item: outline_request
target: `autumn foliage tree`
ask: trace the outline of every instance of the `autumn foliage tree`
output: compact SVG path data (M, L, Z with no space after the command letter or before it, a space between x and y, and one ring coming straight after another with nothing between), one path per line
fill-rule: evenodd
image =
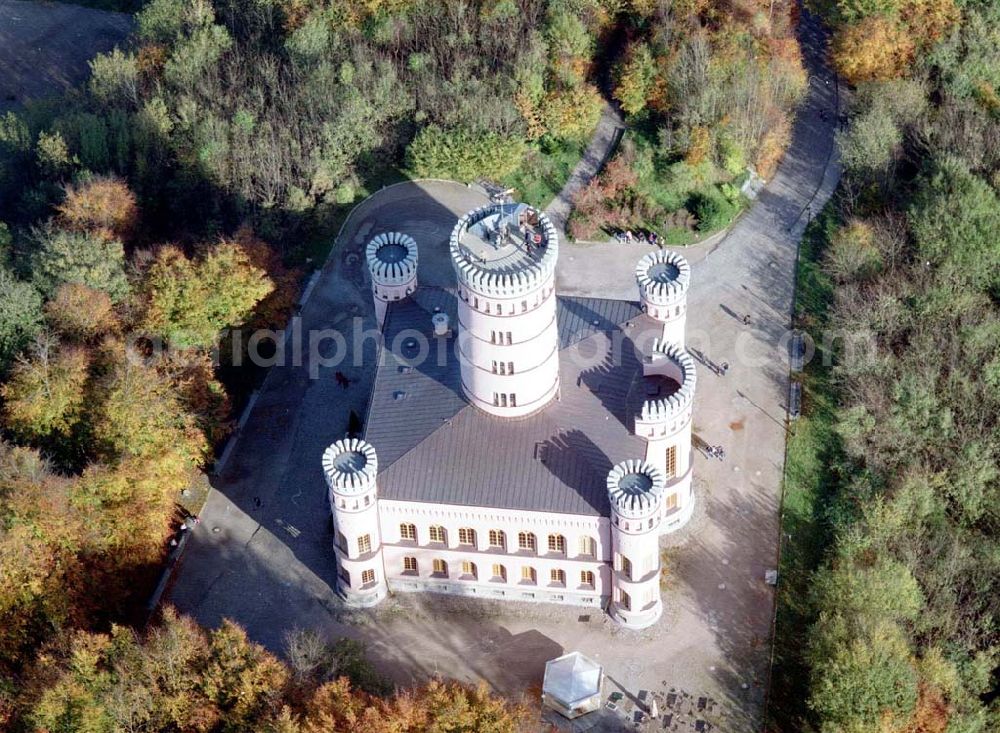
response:
M222 242L209 248L204 254L194 259L188 258L178 247L167 245L159 249L144 278L145 310L142 326L150 332L164 337L175 347L211 348L223 327L241 325L249 318L258 302L272 292L274 286L263 269L253 264L250 256L239 243Z
M57 639L33 668L30 683L18 702L29 724L36 730L77 730L110 731L129 728L150 731L231 731L252 729L274 733L323 733L354 729L368 733L423 733L429 731L483 733L516 733L527 729L525 710L490 693L484 684L474 688L437 681L382 699L357 690L346 677L295 682L287 666L260 646L249 641L240 626L225 620L218 630L207 632L167 607L160 622L142 636L126 628L114 627L110 634L67 633Z
M134 232L138 222L138 208L135 196L122 179L112 176L96 176L80 184L67 186L64 200L57 208L59 222L64 228L100 232L127 242Z

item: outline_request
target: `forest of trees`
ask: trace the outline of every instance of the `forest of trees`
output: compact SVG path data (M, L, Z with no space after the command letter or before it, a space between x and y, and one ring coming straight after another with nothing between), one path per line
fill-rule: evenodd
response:
M705 234L728 224L744 203L739 188L753 171L769 180L790 140L792 115L805 89L806 78L795 33L796 3L755 0L695 0L691 2L636 2L622 29L625 43L613 72L613 92L630 125L620 152L603 173L580 194L570 228L576 238L592 238L600 231L643 227L659 231L670 243L687 244L694 229Z
M239 730L252 710L276 730L329 730L331 721L385 720L390 729L507 731L517 711L477 691L438 685L380 700L352 693L330 673L308 685L229 626L208 636L181 618L145 626L146 606L192 486L200 485L256 375L215 359L215 349L230 327L281 327L287 322L309 257L325 257L345 209L388 179L407 175L518 180L538 192L557 190L606 103L599 90L603 55L635 8L616 0L371 0L148 0L92 0L95 5L139 10L131 43L92 59L87 84L64 97L25 104L0 119L0 727L29 730Z
M815 0L834 30L833 59L840 72L856 83L848 128L839 135L846 175L834 203L809 232L800 282L799 326L872 340L873 350L838 348L832 369L815 363L806 374L805 417L790 440L785 516L786 542L772 706L774 728L827 733L973 733L1000 730L1000 189L1000 110L995 103L1000 77L1000 6L990 0L942 2Z

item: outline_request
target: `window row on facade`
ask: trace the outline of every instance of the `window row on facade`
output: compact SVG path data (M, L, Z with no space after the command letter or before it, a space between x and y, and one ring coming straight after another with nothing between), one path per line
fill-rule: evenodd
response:
M514 368L512 360L507 362L494 360L492 362L492 372L495 374L506 375L510 375L514 374Z
M487 532L488 550L505 552L509 551L507 532L499 529L492 529ZM516 552L538 553L538 537L532 532L522 531L517 534ZM547 534L546 545L547 553L567 556L567 541L564 535L556 533ZM579 536L577 543L577 556L596 557L596 542L592 536ZM458 546L479 547L477 530L471 528L458 528ZM431 525L427 531L429 542L448 545L448 531L442 525ZM399 528L401 541L419 542L420 538L415 523L400 523Z
M493 405L503 407L516 407L517 405L515 393L501 393L493 392Z
M459 296L475 310L488 314L495 315L504 315L504 304L499 302L492 303L484 298L481 302L478 296L473 295L470 302L469 293L462 289ZM514 315L519 312L524 313L529 310L529 300L521 300L519 306L519 311L516 302L511 302L507 304L507 315ZM542 300L550 295L551 287L541 291L541 295L537 294L531 307L538 307Z
M465 560L460 562L457 568L450 567L446 560L438 558L431 561L431 577L440 578L451 578L457 569L457 578L461 580L480 580L480 572L477 563ZM497 584L510 582L506 565L499 563L492 563L490 576L486 579ZM530 566L521 566L518 582L525 585L538 585L538 571ZM550 569L548 581L549 586L567 588L567 575L564 569ZM584 590L594 590L596 586L595 572L588 570L581 570L578 577L579 587ZM413 556L405 556L402 562L402 574L420 575L420 566L418 558Z

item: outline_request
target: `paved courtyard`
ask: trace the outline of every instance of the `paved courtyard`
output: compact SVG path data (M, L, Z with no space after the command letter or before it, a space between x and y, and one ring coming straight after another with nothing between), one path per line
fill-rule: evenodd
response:
M370 389L371 367L339 367L353 382L346 389L335 384L332 367L318 366L313 380L308 364L272 368L188 544L166 600L210 626L229 616L244 625L252 637L280 651L286 631L302 627L365 640L377 668L404 685L436 673L471 681L483 679L504 694L538 690L545 661L569 650L580 650L605 665L606 693L621 692L618 711L603 713L596 730L616 730L653 694L662 713L671 714L668 730L751 731L760 728L767 678L774 591L764 582L765 571L777 566L779 496L784 453L788 366L787 330L790 324L797 242L809 216L830 195L839 175L831 124L818 110L834 108L837 85L817 61L821 37L812 31L804 38L814 68L809 101L796 124L793 143L779 171L752 208L721 241L685 251L693 266L688 315L688 346L700 361L695 413L696 442L724 446L728 457L722 462L698 453L695 465L697 508L689 527L663 544L670 573L663 620L645 632L624 632L601 613L571 608L461 600L431 595L402 595L369 612L346 611L333 591L335 570L324 493L302 489L316 484L322 450L345 432L350 410L363 414ZM349 219L301 314L301 330L332 329L342 332L357 363L371 365L374 343L351 344L352 320L374 328L370 294L363 273L363 246L379 231L400 230L414 236L420 248L420 279L425 285L452 285L446 241L456 216L485 200L480 193L459 184L428 182L392 186L365 202ZM607 243L563 246L558 271L559 291L572 295L637 299L633 269L645 247ZM732 367L722 378L709 366L727 361Z

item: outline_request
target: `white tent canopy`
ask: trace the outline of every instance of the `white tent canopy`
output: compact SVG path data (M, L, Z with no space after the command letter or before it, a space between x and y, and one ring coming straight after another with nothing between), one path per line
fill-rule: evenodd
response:
M578 652L573 652L547 662L543 682L543 699L564 715L571 717L599 708L603 674L603 669L600 665Z

